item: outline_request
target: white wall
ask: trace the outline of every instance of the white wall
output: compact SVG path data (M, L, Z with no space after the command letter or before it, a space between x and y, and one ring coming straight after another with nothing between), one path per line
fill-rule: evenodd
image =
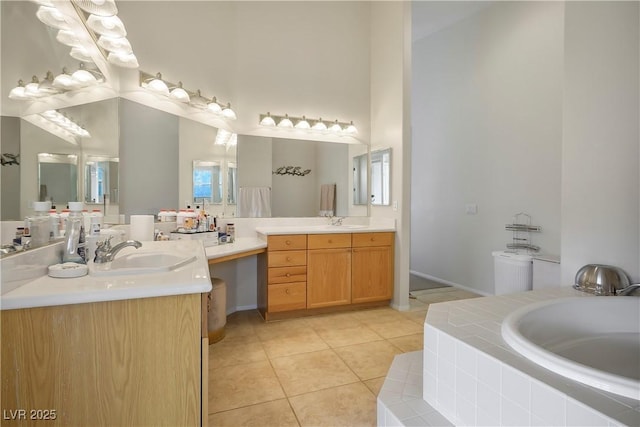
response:
M585 263L598 263L615 265L624 269L636 283L640 280L639 175L639 91L639 2L566 2L564 117L564 136L562 166L562 283L573 283L575 273Z
M16 220L21 219L20 210L20 165L2 165L1 170L0 182L3 182L0 204L1 210L0 217L3 220ZM16 117L1 117L0 132L1 130L1 138L0 153L20 154L20 119ZM3 245L5 240L3 237Z
M409 217L410 207L410 113L411 32L410 3L400 2L371 2L371 78L371 147L388 147L392 148L391 181L391 196L392 206L375 206L371 208L371 217L393 218L396 222L394 294L392 306L401 310L409 309L409 269L410 225ZM397 209L393 206L397 201Z
M129 184L120 186L120 198L121 214L125 214L127 224L131 214L157 214L161 208L177 207L179 203L177 199L178 192L178 117L123 99L119 105L120 123L120 138L119 142L120 164L120 181Z
M517 212L527 212L544 231L532 235L533 243L541 247L543 252L556 255L560 254L560 179L562 124L563 4L559 2L499 2L479 13L413 44L412 218L411 271L489 294L493 293L493 262L491 250L505 249L505 244L511 242L512 234L503 229ZM465 215L465 204L477 204L477 215Z

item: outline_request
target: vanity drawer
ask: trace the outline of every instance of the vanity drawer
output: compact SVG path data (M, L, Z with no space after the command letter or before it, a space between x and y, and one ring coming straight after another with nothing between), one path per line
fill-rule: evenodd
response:
M307 247L307 237L304 233L299 235L276 235L268 236L268 251L295 250L305 250Z
M382 246L391 246L394 241L394 232L375 232L373 233L354 233L352 236L352 246L355 247Z
M328 234L312 234L308 235L308 249L319 249L342 248L347 248L351 247L351 233L337 234L330 233Z
M306 282L295 282L291 283L272 285L268 287L268 311L273 312L293 310L306 308Z
M307 274L307 266L292 266L290 267L272 267L268 269L268 284L288 283L293 282L306 282Z
M268 267L278 267L295 266L299 266L306 265L306 250L297 250L295 251L277 251L269 252L268 257Z

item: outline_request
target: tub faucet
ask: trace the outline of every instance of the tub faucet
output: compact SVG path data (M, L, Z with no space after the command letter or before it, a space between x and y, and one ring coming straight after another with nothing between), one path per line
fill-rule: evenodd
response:
M635 291L640 288L640 283L636 284L632 284L622 289L620 289L616 291L616 295L624 296L629 295L631 295Z
M131 246L135 247L137 249L141 247L142 243L136 240L128 240L120 243L116 245L112 248L110 242L112 237L109 237L108 239L102 242L98 242L97 247L95 254L94 263L99 264L113 261L114 257L118 252L126 247Z

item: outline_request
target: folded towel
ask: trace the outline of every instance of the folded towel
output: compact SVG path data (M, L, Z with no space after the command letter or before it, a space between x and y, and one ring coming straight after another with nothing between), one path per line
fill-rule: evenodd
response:
M240 187L238 196L237 215L239 217L271 217L271 187Z

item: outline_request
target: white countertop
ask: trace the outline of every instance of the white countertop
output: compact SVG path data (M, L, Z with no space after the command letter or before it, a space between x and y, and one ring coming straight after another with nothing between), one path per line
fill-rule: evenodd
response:
M338 226L322 225L304 225L282 226L256 227L256 231L261 234L266 235L302 234L320 234L343 233L359 233L382 232L395 232L395 226L382 224L378 225L364 225L346 224Z
M267 242L263 239L256 237L239 237L232 243L228 243L205 247L206 256L209 260L228 256L265 248L267 247Z
M183 253L196 256L196 260L169 272L142 274L128 274L108 276L97 276L87 275L82 277L61 279L41 276L8 292L0 297L1 310L97 302L209 292L212 288L205 251L200 241L144 242L140 251L158 252ZM118 254L121 256L137 250L134 248L125 248Z

